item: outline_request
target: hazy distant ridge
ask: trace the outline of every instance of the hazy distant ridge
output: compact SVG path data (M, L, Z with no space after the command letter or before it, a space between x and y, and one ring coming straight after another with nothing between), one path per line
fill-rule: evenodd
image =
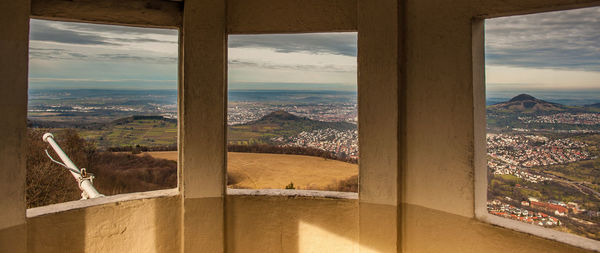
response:
M488 109L493 110L511 112L517 112L528 113L537 112L560 111L564 111L568 109L567 107L561 104L544 101L527 94L521 94L514 97L508 101L489 106L488 105Z
M351 123L345 122L329 122L314 120L312 120L306 117L300 117L282 110L278 110L270 113L255 121L249 122L241 125L254 126L267 126L265 125L275 126L283 128L296 129L302 129L302 131L307 131L311 130L327 128L331 128L340 130L344 130L355 129L356 125Z

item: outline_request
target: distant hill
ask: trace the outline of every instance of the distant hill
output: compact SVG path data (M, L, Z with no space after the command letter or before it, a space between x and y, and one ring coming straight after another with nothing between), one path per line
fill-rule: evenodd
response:
M147 120L162 121L170 123L177 123L177 119L169 119L162 116L152 115L148 116L144 115L136 115L132 116L119 119L112 121L106 125L121 125L130 123L141 120Z
M243 124L230 126L229 128L228 137L230 144L242 144L265 143L269 143L271 137L288 136L292 136L304 131L312 131L318 129L330 128L340 130L350 130L358 128L355 124L344 122L328 122L313 120L306 117L300 117L285 111L279 110L270 113L257 120Z
M566 106L556 103L549 102L542 100L536 98L530 95L526 94L521 94L514 97L508 101L489 106L488 105L488 110L493 110L497 111L510 112L532 113L539 112L562 111L569 110Z
M142 120L150 120L159 121L167 123L177 124L177 119L166 118L162 116L156 115L136 115L122 118L121 118L107 122L89 122L73 120L69 121L44 120L32 119L28 118L27 123L28 127L37 128L74 128L82 130L99 130L111 128L118 125L124 125L136 122Z
M326 128L331 128L335 129L342 130L356 129L356 125L351 123L345 122L326 122L322 121L312 120L306 117L300 117L282 110L278 110L264 116L258 120L243 124L249 126L276 126L282 128L296 128L303 129L303 131Z
M585 105L586 108L600 108L600 103L594 103L596 104Z

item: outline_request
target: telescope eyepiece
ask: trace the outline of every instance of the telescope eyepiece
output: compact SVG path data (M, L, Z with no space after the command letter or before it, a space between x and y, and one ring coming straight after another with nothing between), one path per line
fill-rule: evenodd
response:
M45 133L42 138L44 142L48 142L47 138L49 137L54 138L53 134L51 133Z

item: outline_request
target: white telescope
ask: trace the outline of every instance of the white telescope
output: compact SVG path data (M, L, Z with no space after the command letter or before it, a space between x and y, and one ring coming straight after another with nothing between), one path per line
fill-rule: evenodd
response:
M56 142L55 143L54 136L50 133L45 133L42 138L45 142L49 143L58 155L64 164L60 164L66 167L77 181L82 192L82 199L94 198L103 197L104 195L100 194L94 187L91 181L92 178L87 176L84 169L83 173L80 169L77 168L77 167L64 152Z

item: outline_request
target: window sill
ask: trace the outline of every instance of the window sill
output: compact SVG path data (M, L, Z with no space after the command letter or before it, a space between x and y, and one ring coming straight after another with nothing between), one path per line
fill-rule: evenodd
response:
M564 232L557 231L549 228L546 228L509 219L492 215L487 213L477 214L477 218L481 221L502 227L526 233L548 239L568 244L585 249L600 252L600 242L595 240Z
M179 195L179 190L176 188L172 189L160 190L135 193L120 194L92 199L72 201L44 206L32 208L26 210L26 217L31 218L51 214L72 210L74 210L111 203L117 203L135 200L156 198L163 197L170 197Z
M227 196L269 196L280 197L303 198L316 198L339 199L343 199L358 200L358 193L346 192L327 191L307 190L297 190L275 189L227 189Z

